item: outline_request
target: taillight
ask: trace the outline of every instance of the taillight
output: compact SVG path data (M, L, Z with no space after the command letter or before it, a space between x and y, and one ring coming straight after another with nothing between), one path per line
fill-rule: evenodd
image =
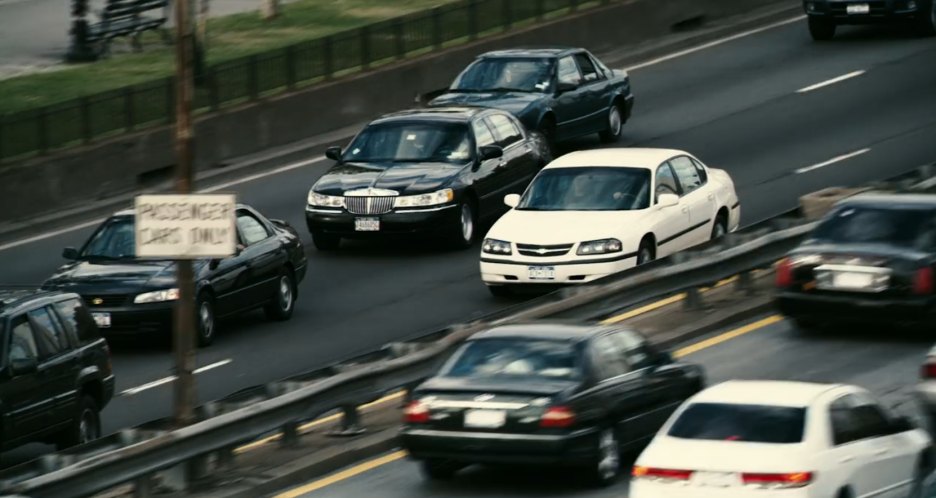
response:
M430 410L427 404L419 400L415 400L408 404L404 410L404 420L406 423L417 424L422 424L430 422Z
M812 472L794 472L792 473L742 473L742 479L743 483L748 486L754 486L769 489L775 489L794 488L806 486L812 482L814 475Z
M936 359L928 359L927 362L922 365L920 374L922 379L931 379L936 378Z
M793 265L790 258L785 258L780 261L776 267L775 274L775 283L777 288L785 288L790 287L793 283Z
M575 421L575 415L573 411L567 407L561 406L554 406L547 409L543 414L540 421L540 427L547 428L566 428L572 426Z
M685 481L691 477L692 471L688 470L670 469L658 468L635 465L632 469L632 477L642 479L662 480Z
M933 269L930 267L924 267L919 269L918 269L914 276L913 285L913 293L920 295L933 293L934 285L934 280Z

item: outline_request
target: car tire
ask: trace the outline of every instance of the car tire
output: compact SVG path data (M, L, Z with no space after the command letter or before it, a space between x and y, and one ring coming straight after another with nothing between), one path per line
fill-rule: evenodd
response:
M830 20L814 17L809 17L808 22L809 30L812 37L815 41L827 41L834 38L836 30L836 24Z
M330 251L339 249L341 242L341 236L315 231L311 233L313 243L318 251Z
M716 218L713 226L711 236L711 240L717 240L723 237L727 234L728 228L728 223L725 215L719 214Z
M461 468L461 466L452 462L439 459L429 459L421 462L421 470L424 476L429 480L442 481L447 481L452 480Z
M217 330L217 323L213 301L207 293L203 292L198 297L196 301L196 322L197 344L200 347L207 347L213 343Z
M550 161L556 157L558 148L557 135L557 126L555 120L551 117L545 117L540 123L536 130L543 138L546 149Z
M925 482L927 473L925 466L922 461L917 464L910 490L908 494L908 498L925 498L926 494L926 486Z
M600 140L605 143L613 143L618 141L621 137L624 123L623 113L619 104L616 102L609 108L607 119L607 128L599 133Z
M277 282L277 289L273 301L266 305L264 309L266 315L269 319L277 321L285 321L290 319L294 310L296 298L296 290L295 281L292 273L288 268L284 268L281 272Z
M537 154L540 161L540 168L544 167L554 160L552 147L549 144L548 138L539 130L530 132L530 139Z
M655 245L649 237L645 237L640 243L637 254L637 261L636 265L639 266L650 262L654 260L656 251Z
M495 297L508 297L512 296L511 290L508 286L500 285L489 285L487 287L490 293Z
M83 444L99 438L101 434L101 426L99 408L93 398L88 395L82 395L79 401L77 415L70 425L56 443L57 449L62 450Z
M920 17L916 21L916 30L918 35L921 36L927 37L936 35L936 0L930 0L924 7Z
M451 235L449 236L450 246L455 249L466 249L472 247L477 236L477 229L478 217L476 211L475 205L470 199L466 199L459 203L457 208L458 218L451 230Z
M588 477L592 485L599 487L606 487L611 485L620 477L621 471L621 457L620 450L616 436L612 428L606 428L599 433L597 444L597 458L589 472Z

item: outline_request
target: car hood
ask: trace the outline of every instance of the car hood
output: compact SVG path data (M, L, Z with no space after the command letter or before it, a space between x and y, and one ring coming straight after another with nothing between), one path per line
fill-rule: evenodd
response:
M731 441L697 440L681 439L658 435L639 457L636 465L661 468L681 469L698 471L733 472L760 472L775 473L798 472L813 470L807 466L811 459L811 454L803 444L774 444ZM710 457L718 454L718 458Z
M546 95L537 93L517 92L470 92L466 93L456 92L443 94L431 101L430 105L437 106L462 105L473 105L497 108L515 114L519 114L532 104L543 99Z
M359 163L349 162L334 166L315 183L314 190L322 194L340 196L350 190L370 188L394 190L402 195L425 193L445 188L466 165L456 165L445 163Z
M68 264L60 268L45 284L46 286L79 293L92 292L129 292L146 288L165 288L175 284L175 266L173 262L165 261L133 261L80 261Z
M489 231L487 237L517 243L543 245L572 243L607 238L617 238L623 242L625 251L634 250L641 237L645 234L646 219L649 215L649 210L633 211L526 211L513 209L502 216Z

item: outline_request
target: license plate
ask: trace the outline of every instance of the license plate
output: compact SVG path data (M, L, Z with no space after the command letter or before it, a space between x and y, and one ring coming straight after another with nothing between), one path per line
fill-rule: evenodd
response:
M506 412L502 411L488 410L470 410L465 413L464 424L465 428L472 428L495 429L504 426L506 421Z
M712 472L698 471L692 473L692 483L699 486L714 487L731 487L740 484L737 473L728 472Z
M845 272L837 272L833 274L833 287L840 289L849 289L864 290L872 288L874 284L873 276L869 274Z
M109 328L111 325L111 317L110 313L92 313L92 316L96 324L100 328Z
M380 231L380 222L379 218L373 217L369 217L365 218L355 218L355 231Z
M528 278L532 280L551 280L555 279L555 271L554 267L540 266L529 266L528 269Z
M868 4L854 4L846 6L846 10L847 14L852 15L868 14L870 12L870 8Z

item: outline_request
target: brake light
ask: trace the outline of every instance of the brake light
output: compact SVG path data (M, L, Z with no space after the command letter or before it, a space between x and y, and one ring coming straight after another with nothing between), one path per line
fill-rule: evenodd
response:
M927 362L922 365L921 370L921 378L925 379L929 379L936 378L936 363L932 360L928 359Z
M793 283L793 265L790 258L785 258L780 261L776 267L775 274L775 283L777 288L785 288L790 287Z
M934 280L933 269L927 266L917 270L914 277L913 286L913 293L919 295L932 293L934 288Z
M635 465L632 469L632 478L639 478L657 480L663 480L686 481L691 477L692 471L688 470L670 469L657 468Z
M812 482L814 475L812 472L795 472L793 473L742 473L742 480L745 485L772 489L791 488L796 488L806 486Z
M572 426L575 421L575 414L570 408L562 406L554 406L547 409L543 414L540 421L540 426L544 428L566 428Z
M414 400L405 407L404 412L404 420L406 423L417 424L424 424L430 422L430 410L427 404L418 400Z

